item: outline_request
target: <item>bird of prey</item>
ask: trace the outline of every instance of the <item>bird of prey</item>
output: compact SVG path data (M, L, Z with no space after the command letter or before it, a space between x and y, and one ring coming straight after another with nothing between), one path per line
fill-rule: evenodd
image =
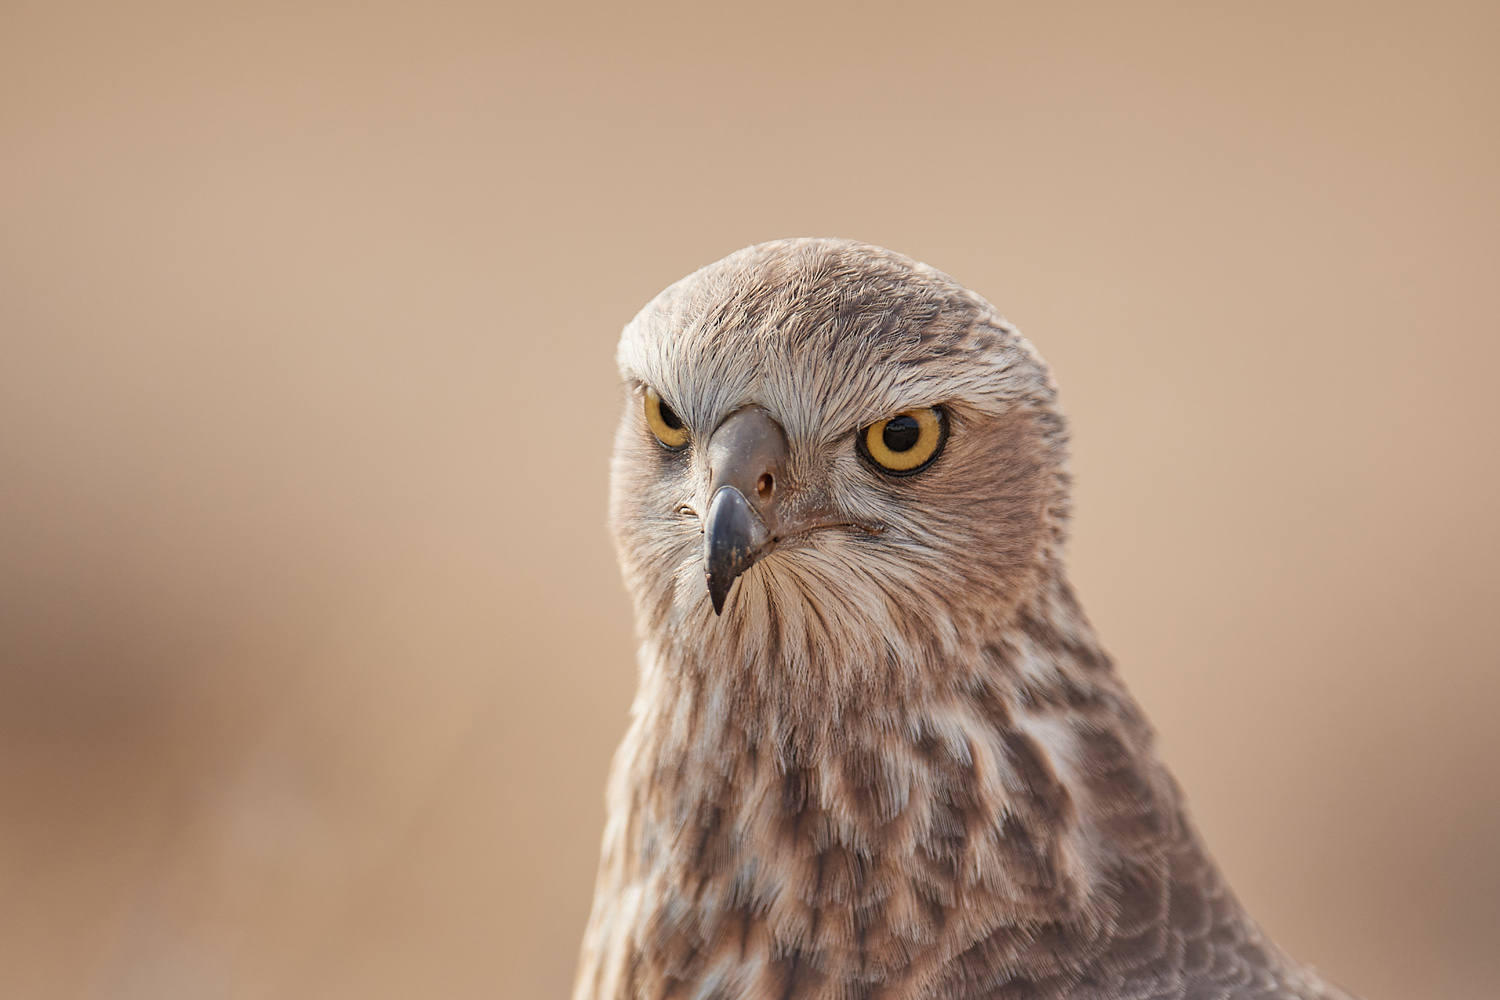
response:
M639 690L609 780L601 865L574 993L575 1000L942 1000L1087 998L1091 1000L1349 998L1272 943L1234 897L1190 822L1181 793L1154 749L1151 728L1100 646L1069 585L1062 561L1069 502L1065 425L1046 363L989 303L935 269L884 249L845 240L798 239L761 244L732 254L667 288L625 327L616 356L629 393L613 455L610 521L641 638Z

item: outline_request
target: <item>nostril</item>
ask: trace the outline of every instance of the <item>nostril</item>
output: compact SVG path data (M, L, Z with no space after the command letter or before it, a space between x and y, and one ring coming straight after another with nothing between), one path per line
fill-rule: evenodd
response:
M760 475L756 483L756 489L759 496L762 500L766 500L770 498L774 488L774 478L768 473Z

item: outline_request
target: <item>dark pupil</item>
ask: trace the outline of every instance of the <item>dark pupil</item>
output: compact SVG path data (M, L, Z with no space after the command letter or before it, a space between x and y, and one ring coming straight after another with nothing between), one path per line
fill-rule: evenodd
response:
M659 405L659 412L663 423L669 428L674 430L681 429L683 425L680 419L673 409L672 409L665 401L661 401Z
M908 415L902 415L893 418L886 423L882 433L882 439L886 447L893 452L904 452L910 450L918 442L920 435L920 428L916 419Z

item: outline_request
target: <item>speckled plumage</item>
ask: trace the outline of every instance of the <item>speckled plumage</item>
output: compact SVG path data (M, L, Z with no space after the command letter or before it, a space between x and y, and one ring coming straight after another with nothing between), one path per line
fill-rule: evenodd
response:
M574 1000L949 998L1344 998L1269 942L1227 889L1186 815L1179 790L1153 750L1151 729L1102 652L1065 579L1061 553L1068 510L1065 427L1046 365L988 303L935 270L879 248L838 240L788 240L744 249L667 288L626 327L617 354L629 396L616 440L610 520L641 633L640 687L611 776L601 868ZM789 457L778 487L787 509L837 510L840 524L790 537L738 579L718 617L704 585L702 523L710 477L705 443L728 414L759 406L784 428ZM855 452L856 430L910 406L944 405L952 435L933 467L910 478L883 476ZM693 435L683 452L664 450L645 426L640 397L648 385L672 405Z

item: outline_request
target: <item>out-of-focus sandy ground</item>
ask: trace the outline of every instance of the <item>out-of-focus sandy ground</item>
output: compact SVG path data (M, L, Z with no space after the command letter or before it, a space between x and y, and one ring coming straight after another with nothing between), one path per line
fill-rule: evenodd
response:
M603 524L606 460L617 404L612 348L619 327L661 286L741 245L782 235L852 235L924 258L993 299L1054 362L1075 427L1078 507L1072 561L1081 595L1146 708L1216 850L1249 905L1290 949L1374 1000L1492 998L1500 979L1500 538L1497 534L1500 327L1500 10L1491 4L780 5L514 8L492 3L8 3L0 7L0 996L19 998L532 998L565 994L591 891L605 771L634 686L632 626Z

